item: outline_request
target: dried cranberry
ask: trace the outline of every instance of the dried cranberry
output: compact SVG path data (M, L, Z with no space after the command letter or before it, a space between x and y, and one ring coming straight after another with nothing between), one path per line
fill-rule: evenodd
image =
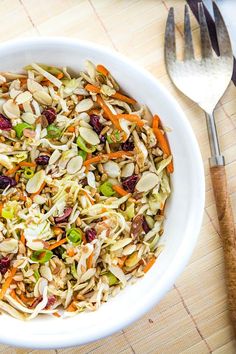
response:
M10 130L12 127L11 121L6 117L2 114L0 112L0 129L3 130Z
M94 131L98 134L100 134L103 128L103 126L100 122L99 119L101 118L98 116L93 114L91 115L90 116L90 124L93 128Z
M35 162L39 165L47 165L49 161L50 157L47 155L40 155L39 157L35 159Z
M134 143L131 141L127 140L127 141L121 144L121 146L122 150L126 151L130 151L134 150Z
M55 121L56 117L56 112L54 108L50 107L46 109L42 112L42 116L43 114L46 118L49 124L51 124Z
M143 219L142 226L143 230L145 233L145 234L149 232L150 230L150 228L147 222L145 216Z
M132 237L135 238L136 238L141 235L141 234L143 230L143 215L139 215L141 214L137 215L133 220L131 225L131 229L130 232Z
M10 187L12 187L16 185L17 184L14 178L13 178L6 176L1 175L0 178L0 189L4 189L8 186L10 185Z
M91 242L96 238L97 234L95 229L93 228L89 228L91 229L87 229L85 233L85 236L87 240L87 242Z
M133 193L136 185L138 181L139 177L138 175L132 175L132 176L125 178L122 179L122 184L124 189L129 192L132 193Z
M68 207L69 208L66 208L63 215L58 217L56 217L54 218L55 222L55 223L66 222L68 219L72 211L72 208Z
M104 135L101 135L99 136L100 140L101 143L105 143L106 139Z
M56 302L56 297L54 295L50 295L48 298L48 302L47 303L46 308L49 308L53 306Z
M78 182L84 187L88 185L87 177L84 177L83 179Z
M0 272L3 276L6 273L10 266L10 259L7 257L2 257L0 260Z

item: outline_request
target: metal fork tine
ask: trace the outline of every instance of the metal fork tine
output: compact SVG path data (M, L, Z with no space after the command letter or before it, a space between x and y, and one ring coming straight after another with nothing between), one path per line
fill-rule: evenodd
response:
M212 57L213 53L212 51L212 47L209 34L208 28L206 20L203 5L201 1L199 4L198 2L198 10L200 26L201 40L201 49L202 57L204 58L208 58Z
M230 41L230 39L225 23L217 5L216 4L214 0L213 3L213 8L215 20L216 29L218 44L220 52L220 55L232 55L232 49Z
M185 5L184 24L184 36L185 40L184 55L185 60L193 59L194 57L194 52L192 38L191 26L189 13L189 9L188 5Z
M174 12L174 8L172 6L169 11L167 20L166 24L165 35L165 59L167 63L170 63L176 60L176 49L175 30Z

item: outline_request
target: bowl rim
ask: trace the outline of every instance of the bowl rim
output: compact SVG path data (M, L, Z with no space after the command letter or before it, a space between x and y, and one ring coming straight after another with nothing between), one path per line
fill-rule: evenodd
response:
M130 59L116 51L107 47L89 41L73 39L66 37L55 37L51 36L47 37L39 37L19 38L0 43L0 49L7 51L9 49L25 46L34 47L37 42L45 45L52 44L69 45L91 49L107 55L111 58L117 59L125 65L131 66L139 73L144 76L158 88L158 90L162 91L166 98L171 104L177 113L182 118L182 122L185 126L191 139L191 148L194 152L195 163L197 167L198 175L198 186L199 190L198 199L198 216L194 221L194 231L192 228L191 236L183 241L184 252L179 250L176 254L171 264L166 273L166 278L162 283L162 291L157 295L153 292L149 295L139 308L139 310L128 319L126 319L116 325L97 329L96 333L90 334L82 340L78 339L74 331L69 336L67 332L63 337L56 334L50 335L50 340L45 344L40 335L34 334L27 338L27 344L25 339L18 336L14 332L14 338L10 335L4 338L0 336L1 343L15 346L44 349L72 347L73 346L85 344L108 336L130 325L150 310L170 289L188 262L195 247L202 223L205 201L205 181L203 163L198 143L190 124L183 110L177 101L168 91L166 87L162 84L149 72L135 63Z

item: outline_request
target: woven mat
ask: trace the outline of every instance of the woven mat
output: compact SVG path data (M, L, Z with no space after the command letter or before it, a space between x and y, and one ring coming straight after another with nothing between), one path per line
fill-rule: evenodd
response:
M206 185L206 203L203 223L197 246L188 265L173 287L161 302L145 316L131 326L112 336L88 345L76 348L44 351L19 349L0 345L0 352L5 354L24 353L54 353L73 354L99 353L126 354L132 353L141 354L153 353L176 354L203 354L208 353L223 354L232 354L236 352L236 346L228 317L224 282L223 257L208 167L209 147L203 112L194 104L175 90L166 74L163 57L163 37L168 8L175 5L177 21L177 42L182 41L184 0L142 0L138 1L127 0L1 0L1 16L0 41L18 37L37 35L60 35L93 41L121 52L152 73L176 98L184 110L194 130L200 146L205 167ZM226 160L229 187L236 221L236 89L232 83L216 109L216 118L221 148ZM198 24L192 15L194 37L199 37Z

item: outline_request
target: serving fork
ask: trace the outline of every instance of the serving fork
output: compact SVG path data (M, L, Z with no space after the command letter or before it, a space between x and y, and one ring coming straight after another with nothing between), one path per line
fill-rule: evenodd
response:
M174 15L174 9L170 8L166 24L165 39L165 59L167 71L172 81L178 89L195 102L205 111L211 154L209 161L211 178L216 205L224 253L226 282L228 297L228 307L233 327L236 335L236 239L233 215L227 188L224 157L220 151L214 115L214 109L227 88L232 77L233 65L233 55L230 40L227 29L221 14L214 0L213 5L217 37L220 55L218 56L213 52L202 2L198 2L198 11L200 27L201 41L201 58L195 58L191 29L190 19L188 5L185 6L184 23L184 57L182 61L178 60L176 54L175 26Z

